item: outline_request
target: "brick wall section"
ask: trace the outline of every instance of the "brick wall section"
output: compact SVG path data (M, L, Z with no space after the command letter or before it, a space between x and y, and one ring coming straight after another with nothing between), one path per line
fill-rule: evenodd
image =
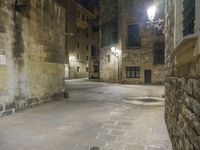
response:
M174 150L195 150L200 149L200 93L199 95L200 87L199 71L200 67L200 58L198 57L190 63L185 66L178 68L174 65L175 63L172 53L174 49L174 15L175 11L174 9L175 3L174 5L174 0L166 0L166 42L166 80L165 84L166 92L166 109L165 115L167 126ZM180 70L182 69L187 70L187 75L182 75Z
M7 59L6 65L0 65L0 117L12 113L16 110L19 110L46 102L50 100L52 96L62 92L64 87L63 81L64 73L65 39L65 10L52 0L44 1L29 0L24 2L27 6L25 11L14 11L14 1L1 0L2 3L0 9L0 22L2 30L0 32L0 54L5 54Z

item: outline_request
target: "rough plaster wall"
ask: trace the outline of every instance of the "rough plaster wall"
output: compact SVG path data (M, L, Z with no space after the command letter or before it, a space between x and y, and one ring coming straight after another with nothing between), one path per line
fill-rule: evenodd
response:
M65 42L65 10L57 4L52 0L30 0L25 2L27 6L26 10L19 12L14 10L14 1L9 1L3 0L3 5L1 5L0 12L1 24L2 28L5 28L5 32L0 32L0 39L1 43L0 49L0 53L6 53L7 60L7 64L4 66L0 65L0 79L1 83L0 86L1 92L0 99L0 103L6 103L10 101L16 100L20 100L32 97L40 97L46 95L50 95L61 92L64 86L63 83L64 72Z
M166 104L165 117L167 126L174 150L196 150L200 149L200 93L199 95L200 87L200 57L195 57L192 62L182 65L178 67L175 65L175 61L172 53L174 49L174 42L175 34L174 36L175 12L175 0L166 0L166 28L167 26L166 35L166 78L165 86L166 96ZM193 49L190 50L192 53ZM184 72L184 74L181 73Z

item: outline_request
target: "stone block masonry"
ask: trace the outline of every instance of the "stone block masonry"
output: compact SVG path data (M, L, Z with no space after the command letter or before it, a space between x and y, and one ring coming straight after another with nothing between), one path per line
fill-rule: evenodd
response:
M26 108L31 107L50 101L56 95L63 92L64 88L64 69L65 47L65 9L53 0L44 1L42 0L35 0L19 1L18 5L13 1L1 0L0 11L0 55L6 57L5 64L1 63L0 66L0 116L4 116ZM20 9L21 2L26 6L22 9Z
M183 64L179 64L181 57L185 55L184 48L188 48L191 42L186 43L182 43L183 47L179 49L179 52L183 51L182 56L177 57L174 51L178 50L174 42L177 36L174 31L176 27L177 23L176 12L184 12L178 9L182 9L181 6L176 4L179 1L171 0L166 0L166 27L167 25L166 33L166 49L165 47L166 53L166 77L165 88L166 102L165 117L168 129L172 144L174 150L200 150L200 74L199 70L200 62L200 56L195 56L193 52L195 48L198 51L198 47L193 46L189 49L188 54L192 53L191 57L186 57L182 60ZM178 18L181 18L179 13ZM177 58L175 62L175 57ZM190 58L190 60L185 58ZM199 31L197 34L199 35ZM179 33L180 35L183 33Z
M102 0L100 4L101 12L101 36L100 67L100 80L106 82L112 82L126 84L163 84L165 79L164 62L164 43L165 39L163 34L158 34L157 31L150 28L148 29L146 24L147 20L147 15L146 10L142 7L149 7L151 1L147 0L139 0L141 1L133 0L116 0L110 1ZM116 47L117 51L117 57L113 55L111 51L111 47ZM161 62L157 62L155 58L160 58ZM164 13L164 8L158 12ZM133 40L133 35L138 38L134 39ZM160 44L159 48L155 47ZM136 43L134 46L134 41ZM107 36L110 35L110 37Z

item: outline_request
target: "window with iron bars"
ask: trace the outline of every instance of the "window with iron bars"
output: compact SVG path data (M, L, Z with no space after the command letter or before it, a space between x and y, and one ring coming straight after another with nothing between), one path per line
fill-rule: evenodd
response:
M183 14L183 36L184 36L194 33L194 29L195 15L195 0L184 0L183 3L183 9L184 7Z

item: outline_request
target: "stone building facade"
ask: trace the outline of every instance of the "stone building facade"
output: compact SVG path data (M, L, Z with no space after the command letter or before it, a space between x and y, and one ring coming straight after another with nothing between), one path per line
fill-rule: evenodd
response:
M89 22L91 27L90 44L91 45L89 53L89 79L98 79L100 78L99 69L99 48L100 43L99 38L100 34L99 33L99 0L90 0L84 1L86 0L75 0L78 2L92 13L92 14L96 17L92 19L91 18Z
M98 79L100 78L100 74L99 70L100 66L99 62L99 58L100 42L99 22L99 5L98 3L94 3L94 4L90 2L92 4L85 7L95 15L95 18L91 20L90 19L91 29L91 44L89 56L89 79Z
M67 44L66 51L68 54L66 67L68 67L68 73L67 78L71 79L84 78L88 78L89 76L93 76L93 58L91 57L93 48L98 49L99 47L98 32L93 32L93 27L96 23L96 16L91 12L87 9L78 3L72 0L70 0L65 3L66 9L69 13L66 14L66 42Z
M65 37L65 9L52 0L45 1L33 0L28 0L24 1L20 0L17 1L13 0L1 0L0 9L0 116L2 116L13 113L17 110L19 110L49 101L51 97L62 92L64 88L64 84L63 79L64 75Z
M100 6L101 16L100 22L101 24L101 39L100 62L100 75L101 81L110 82L124 83L129 84L162 84L165 76L164 71L164 35L159 31L155 29L151 28L147 28L148 17L146 12L147 8L151 5L152 1L146 0L128 0L126 1L122 0L101 0ZM164 11L159 14L163 15L165 9L160 9Z
M165 0L166 6L166 19L166 59L166 80L165 84L166 92L166 111L165 115L167 126L174 150L200 150L200 29L200 19L199 15L200 1L198 0Z

